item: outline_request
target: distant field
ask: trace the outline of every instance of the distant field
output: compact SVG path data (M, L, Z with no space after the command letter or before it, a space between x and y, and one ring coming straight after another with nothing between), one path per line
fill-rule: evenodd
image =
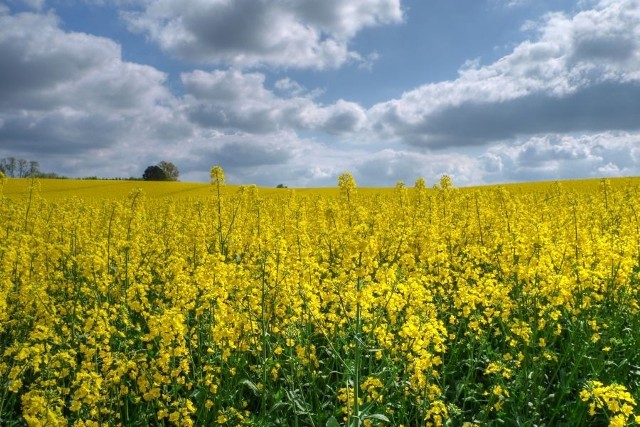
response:
M124 197L134 189L141 188L148 197L157 198L177 196L194 197L200 197L209 194L210 185L203 183L159 182L135 181L58 179L41 179L39 193L47 199L59 199L73 196L81 198L117 198ZM30 179L8 179L4 188L4 195L8 197L17 197L28 194L31 181Z
M211 186L207 183L175 182L158 182L118 180L45 179L38 180L40 196L52 200L74 196L82 199L105 198L118 198L125 197L134 189L141 188L147 198L156 198L176 197L183 198L198 198L211 196ZM3 195L11 198L28 196L31 179L8 179L4 186ZM543 192L549 189L555 181L506 184L501 184L510 191L519 192ZM566 190L589 191L596 189L600 183L600 179L586 179L584 180L570 180L560 181ZM338 195L338 188L301 188L294 190L301 194ZM609 179L612 186L616 187L640 185L640 177L627 177ZM365 194L386 193L394 187L391 183L389 188L358 188L359 192ZM278 194L286 194L289 189L267 188L261 187L260 192L265 195ZM225 187L225 191L233 193L237 191L240 185L230 185ZM484 186L482 187L466 187L463 189L490 188L494 186ZM413 187L413 182L405 182L406 187ZM430 186L434 183L426 183Z

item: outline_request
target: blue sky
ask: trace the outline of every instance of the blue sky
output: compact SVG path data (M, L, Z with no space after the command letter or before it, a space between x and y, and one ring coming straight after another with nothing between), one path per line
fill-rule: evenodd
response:
M179 166L182 181L207 181L210 166L221 165L230 182L275 186L334 186L339 173L350 171L360 186L392 186L400 179L410 185L420 176L432 184L446 173L459 185L590 177L640 175L640 0L320 0L0 0L0 156L40 161L41 169L71 176L140 176L147 166L166 159Z

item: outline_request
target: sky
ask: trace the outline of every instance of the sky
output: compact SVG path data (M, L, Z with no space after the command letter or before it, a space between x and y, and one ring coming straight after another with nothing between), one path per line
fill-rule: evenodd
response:
M430 186L446 173L456 186L528 181L640 175L640 0L68 0L0 0L0 156L39 161L40 170L73 177L140 177L147 166L170 160L180 169L180 181L208 181L211 166L222 166L229 183L298 187L336 186L338 175L350 171L359 186L393 186L399 180L411 185L422 176Z

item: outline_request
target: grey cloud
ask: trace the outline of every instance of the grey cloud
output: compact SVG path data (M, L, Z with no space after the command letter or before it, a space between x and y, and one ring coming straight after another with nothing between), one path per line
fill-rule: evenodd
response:
M550 134L533 137L512 145L499 144L491 147L480 158L490 159L495 163L500 163L503 167L497 171L486 168L488 181L521 181L545 179L562 179L622 175L637 175L640 171L638 163L640 156L640 134L625 132L605 132L572 136L557 134Z
M245 111L237 110L232 106L218 105L199 102L189 106L187 112L189 119L201 126L209 128L239 130L246 132L262 134L272 132L277 130L279 126L277 121L271 116L271 112L266 109L259 109L251 111Z
M357 115L351 112L345 111L340 113L339 113L332 116L325 122L323 127L330 133L337 134L349 132L353 131L357 126L359 119Z
M242 73L236 70L216 71L209 73L198 70L190 73L184 73L181 78L188 95L185 99L186 112L189 118L194 122L204 127L237 130L254 133L267 133L278 130L277 111L283 107L284 100L276 97L269 91L264 88L265 75L258 73Z
M422 165L418 157L413 154L407 153L398 153L390 151L386 151L369 158L357 165L356 172L357 176L369 185L378 186L391 186L398 181L403 181L410 186L413 181L422 175Z
M418 152L387 149L373 153L357 154L345 169L353 171L359 186L390 186L400 179L410 186L417 177L425 177L429 186L436 182L444 174L451 176L455 186L476 185L482 183L586 178L591 177L640 175L640 132L608 132L573 134L548 134L488 145L486 149L474 156L453 150L438 152Z
M571 34L572 51L569 61L611 61L618 62L630 60L636 54L638 47L637 39L639 35L638 22L640 15L637 2L633 0L625 0L617 2L602 1L598 8L585 11L575 17L572 23Z
M267 167L285 164L296 157L304 145L294 133L288 132L274 133L260 136L253 134L237 132L239 133L215 133L208 136L200 133L199 140L194 143L192 149L185 153L184 160L188 165L184 171L208 170L212 165L219 165L228 170L240 170L261 167Z
M511 139L521 135L544 133L581 132L585 131L596 132L608 130L632 130L640 128L640 84L604 83L585 88L565 97L557 97L547 94L536 94L498 103L469 102L458 106L446 108L426 116L418 126L406 125L406 130L397 125L397 129L414 145L442 148L450 146L477 145L499 140Z
M342 134L359 131L361 127L363 127L367 119L366 115L362 108L357 104L340 100L335 104L326 108L327 112L327 117L320 126L320 128L331 134Z
M485 153L478 157L478 159L483 170L488 174L497 174L501 173L504 169L504 163L501 157L492 153Z
M135 109L170 100L171 96L164 86L165 75L152 67L122 61L120 47L109 39L78 33L67 33L58 28L58 20L52 15L42 15L31 13L0 16L0 55L3 59L3 65L0 69L0 107L8 110L20 108L38 110L47 110L62 106L83 111Z
M285 147L281 147L276 145L266 145L258 143L250 143L244 142L240 143L228 142L215 152L216 160L223 164L233 168L240 167L253 167L261 165L276 165L285 163L292 157L292 153Z
M24 13L16 16L0 15L0 55L4 64L0 69L0 105L23 105L29 101L41 96L43 90L53 90L55 85L79 79L91 68L103 65L106 57L119 55L119 48L112 41L83 34L65 34L57 28L58 23L55 16Z
M188 163L206 178L206 170L214 164L223 165L231 183L253 183L269 186L284 183L292 187L311 185L335 186L338 174L349 170L354 176L359 186L392 186L401 179L410 187L418 177L424 177L430 187L444 174L451 176L455 186L461 186L518 181L547 180L640 174L640 133L624 132L605 132L570 136L563 134L549 134L511 142L490 145L475 155L459 151L427 152L388 149L372 152L351 148L337 150L298 140L293 134L260 138L249 135L222 135L192 155L201 160ZM250 147L251 153L243 147ZM318 159L312 163L308 159Z
M182 169L190 179L204 180L208 176L207 171L214 165L223 166L228 182L245 184L254 183L259 185L274 186L281 183L291 186L318 183L317 177L310 177L310 170L326 161L327 153L323 152L324 156L318 155L319 146L312 141L300 139L294 132L279 132L260 136L242 133L230 134L216 133L197 142L197 147L189 151L181 161L185 165ZM309 162L309 157L317 157L317 161Z
M539 39L526 41L517 46L512 53L487 66L465 66L456 80L426 85L405 93L401 98L376 105L370 109L371 127L384 138L393 138L412 146L442 149L449 147L479 146L527 135L569 132L602 132L612 130L634 130L640 128L640 46L636 41L640 36L640 4L636 0L600 1L594 9L581 11L570 17L563 14L549 14L539 25Z
M209 50L234 55L240 55L246 52L254 52L269 51L277 47L270 44L269 39L262 35L274 30L273 12L265 2L250 0L237 0L232 2L211 3L201 9L187 8L180 22L187 34L192 34L199 44L193 46L194 51ZM186 48L192 47L185 43Z
M318 130L333 134L344 134L356 131L363 127L366 121L366 114L358 104L341 100L333 104L325 106L315 103L311 96L280 97L264 86L265 76L259 72L243 73L237 70L218 71L209 73L198 71L182 74L182 80L188 95L184 99L186 113L191 120L201 126L223 130L263 134L287 130ZM295 87L295 82L289 81L285 85Z
M293 96L304 96L310 98L316 97L324 91L320 89L315 89L310 91L301 85L297 82L290 79L291 78L286 77L275 82L274 87L277 91L284 95Z
M161 4L150 2L143 11L126 11L121 13L131 30L147 34L164 49L179 57L196 62L227 64L241 67L263 65L303 68L335 68L348 61L361 59L362 55L348 50L348 42L358 31L367 26L380 25L401 21L402 17L399 0L351 0L319 2L291 0L271 1L238 0L232 2L186 3L176 0L167 0Z
M114 132L123 124L119 122L106 120L102 117L87 115L70 118L59 112L53 112L42 115L28 115L6 117L0 127L0 149L10 150L17 149L32 156L56 154L78 154L88 150L103 149L114 145L116 141L113 137Z
M264 74L255 72L251 73L243 73L237 70L216 70L209 73L199 70L182 74L181 79L188 93L195 98L199 100L206 100L215 102L234 103L243 101L247 101L252 104L259 102L268 102L273 99L272 95L264 86L265 78Z
M602 36L584 35L577 37L574 43L574 51L571 59L575 61L591 61L595 60L624 61L630 59L637 50L638 46L637 41L632 37L627 34L615 34Z

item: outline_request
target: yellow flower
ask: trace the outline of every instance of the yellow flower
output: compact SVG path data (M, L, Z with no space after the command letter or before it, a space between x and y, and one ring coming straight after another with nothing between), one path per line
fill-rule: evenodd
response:
M9 384L8 390L14 393L17 393L20 389L22 386L22 382L20 379L16 379L11 381L10 382L10 386Z
M617 414L612 417L609 422L609 427L623 427L627 425L626 418L625 416L621 414Z
M213 168L212 166L210 173L211 183L214 184L223 185L225 181L225 177L223 169L219 166L214 166Z

